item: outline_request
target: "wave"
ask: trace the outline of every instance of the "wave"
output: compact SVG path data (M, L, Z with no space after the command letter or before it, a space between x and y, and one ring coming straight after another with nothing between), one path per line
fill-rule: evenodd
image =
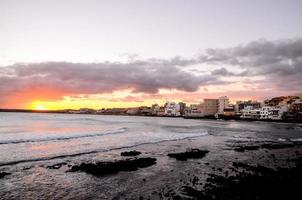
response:
M111 148L107 149L99 149L85 152L81 152L72 154L67 154L50 157L45 157L30 159L18 160L9 162L1 163L0 162L0 167L5 166L14 165L18 164L31 162L46 161L57 159L61 159L74 157L91 154L99 153L103 152L107 152L115 150L119 150L123 149L136 147L144 145L153 144L158 144L166 142L177 141L196 138L208 135L207 131L203 133L198 135L185 137L181 138L171 139L166 139L158 141L151 142L147 142L136 144L118 147Z
M302 140L302 138L297 138L295 139L290 139L290 141L297 142L301 142Z
M113 129L115 130L109 130L99 133L88 134L76 135L67 136L55 137L51 137L36 139L28 139L12 140L0 141L0 145L9 144L15 144L26 143L41 142L56 141L65 140L69 140L81 138L94 137L102 136L107 135L123 133L127 131L127 128L123 127L125 128Z

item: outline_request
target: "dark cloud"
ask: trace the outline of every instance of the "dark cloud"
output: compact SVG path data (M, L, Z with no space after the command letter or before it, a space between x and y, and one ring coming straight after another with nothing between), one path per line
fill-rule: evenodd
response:
M240 46L224 49L207 49L205 55L200 56L200 62L203 62L214 65L230 65L245 71L237 74L225 68L222 68L212 71L212 75L223 76L247 76L251 77L258 76L265 76L265 80L263 80L264 86L273 86L277 89L302 90L302 39L291 39L275 41L268 41L263 39Z
M294 74L297 72L301 73L302 69L302 39L292 39L276 41L268 41L263 39L257 41L246 44L246 45L223 49L207 49L205 55L200 56L200 61L205 62L211 64L226 64L240 67L249 70L253 74L269 74L273 73L290 74Z
M242 72L235 73L230 71L223 67L222 68L216 69L212 71L211 72L212 75L219 76L246 76L250 74L251 73L247 70L246 70Z
M26 90L32 90L36 88L55 89L62 91L62 93L70 95L83 94L98 94L112 92L116 90L130 89L132 92L153 93L157 93L159 89L174 89L191 92L197 90L199 86L223 83L219 79L208 75L196 75L182 70L180 66L190 65L194 61L181 59L179 56L170 60L153 59L138 61L140 60L133 61L129 63L116 63L112 62L96 63L79 63L57 62L50 62L30 64L18 64L0 68L0 95L6 95L10 93Z

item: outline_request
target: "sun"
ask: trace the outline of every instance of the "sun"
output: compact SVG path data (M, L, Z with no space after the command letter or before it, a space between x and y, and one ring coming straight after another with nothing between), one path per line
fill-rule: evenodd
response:
M46 106L42 105L36 105L34 108L34 110L38 110L43 111L44 110L48 110Z

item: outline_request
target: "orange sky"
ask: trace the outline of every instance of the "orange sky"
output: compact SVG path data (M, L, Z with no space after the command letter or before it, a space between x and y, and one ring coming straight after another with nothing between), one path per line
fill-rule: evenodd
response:
M41 1L28 0L24 3L10 0L0 0L0 22L1 26L0 37L0 108L39 109L47 109L51 110L72 108L76 109L86 107L90 108L133 107L142 105L163 104L168 100L196 103L200 102L205 98L217 98L227 95L232 101L249 99L262 100L276 96L301 94L302 76L302 50L301 1L255 1L222 1L218 4L211 0L197 1L161 1L157 3L150 1L83 1L70 2L49 0Z
M144 105L149 106L155 103L163 105L167 101L173 100L178 102L182 101L188 103L199 103L205 98L217 98L221 96L230 94L231 100L233 103L237 100L259 99L259 96L252 96L247 92L238 92L238 85L237 90L233 89L237 86L233 85L232 90L229 89L228 92L224 92L226 87L220 86L218 87L210 86L206 88L201 88L195 92L185 92L177 90L167 90L161 89L158 94L132 93L128 90L116 91L112 93L81 95L65 95L63 91L52 89L37 89L20 91L10 96L8 102L2 108L22 108L40 110L51 110L68 109L91 108L96 109L118 107L136 107Z

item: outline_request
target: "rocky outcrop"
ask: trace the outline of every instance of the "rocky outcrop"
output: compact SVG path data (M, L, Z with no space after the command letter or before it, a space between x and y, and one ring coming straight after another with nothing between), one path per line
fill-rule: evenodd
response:
M11 173L4 172L0 172L0 179L5 177L6 175L10 175Z
M172 153L168 154L169 157L176 158L178 160L186 161L188 159L195 159L202 158L210 151L206 150L195 149L191 149L189 150L184 152L176 153Z
M121 156L136 156L141 154L141 152L137 151L133 150L135 151L129 151L121 152Z
M91 174L96 175L104 175L117 173L121 171L134 171L138 169L139 168L143 168L151 166L155 164L156 164L156 158L151 158L147 157L149 158L138 158L132 159L120 160L109 162L105 162L87 163L83 163L79 165L72 166L70 170L68 171L72 172L81 171Z
M239 172L234 176L226 176L210 174L207 182L201 190L195 187L186 185L182 187L182 195L189 199L202 199L207 200L222 199L226 200L241 199L277 200L290 199L299 199L300 193L300 187L302 183L302 159L299 159L296 166L292 168L285 168L273 169L257 165L253 166L242 163L234 162L232 167Z
M232 148L236 151L241 152L257 150L262 149L272 150L273 149L281 149L297 147L302 146L302 142L272 142L274 141L268 142L259 143L254 142L254 143L245 142L239 141L241 142L234 142L234 144L228 146Z

